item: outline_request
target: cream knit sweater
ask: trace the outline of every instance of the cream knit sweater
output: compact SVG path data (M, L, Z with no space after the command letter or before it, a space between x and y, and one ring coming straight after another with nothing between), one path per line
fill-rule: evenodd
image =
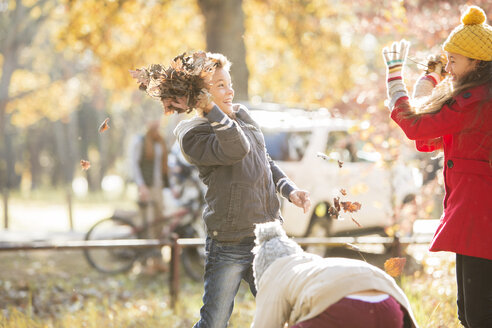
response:
M413 323L413 327L418 327L406 296L390 276L378 268L362 261L343 258L324 258L308 253L302 253L280 258L274 261L260 278L256 300L256 313L252 328L282 328L287 321L290 326L314 317L322 312L328 307L348 295L361 291L373 289L387 293L407 309Z

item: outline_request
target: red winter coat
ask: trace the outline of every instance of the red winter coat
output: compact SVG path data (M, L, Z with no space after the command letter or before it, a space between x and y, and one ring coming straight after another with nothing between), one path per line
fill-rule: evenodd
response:
M490 157L492 153L492 101L488 101L480 109L480 105L487 96L488 89L483 85L468 90L455 97L452 105L444 105L440 112L433 114L424 114L417 119L413 118L405 119L401 114L410 109L407 97L399 98L390 116L402 129L409 139L416 140L417 150L427 152L443 148L444 153L444 171L445 193L443 214L436 232L430 246L430 251L449 251L464 255L484 258L492 260L492 165Z

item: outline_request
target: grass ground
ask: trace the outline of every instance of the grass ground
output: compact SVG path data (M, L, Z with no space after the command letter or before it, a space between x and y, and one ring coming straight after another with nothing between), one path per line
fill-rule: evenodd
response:
M86 264L81 253L77 251L34 251L32 252L0 253L0 328L28 328L68 327L72 328L101 327L191 327L198 318L201 302L202 284L190 280L182 275L178 302L175 309L171 309L167 274L155 274L133 273L124 275L110 276L97 273ZM410 301L420 326L424 328L449 328L460 327L456 319L455 300L454 264L452 258L446 254L425 256L423 269L411 275L402 277L400 282ZM255 306L254 300L244 284L237 297L234 311L229 327L249 327L254 314Z
M109 276L98 273L89 267L80 251L33 251L29 252L0 252L0 328L48 328L137 327L148 328L159 327L172 328L191 327L198 320L203 284L189 280L185 275L181 275L180 296L175 309L171 309L167 274L148 274L135 272L123 275ZM410 301L420 327L425 328L461 328L456 318L456 289L453 254L444 253L428 253L425 246L409 247L409 251L419 264L399 281ZM66 203L54 202L43 195L31 195L27 201L22 197L13 197L10 207L12 229L16 231L62 231L67 229ZM131 200L112 200L99 197L87 200L75 200L74 205L75 228L82 231L95 221L109 214L116 207L132 208ZM255 304L254 299L244 284L239 291L229 327L238 328L249 327L254 316Z

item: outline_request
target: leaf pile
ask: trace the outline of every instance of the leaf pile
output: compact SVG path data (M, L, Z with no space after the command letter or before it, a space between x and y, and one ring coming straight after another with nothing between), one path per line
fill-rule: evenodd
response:
M180 113L185 112L189 113L195 108L202 107L208 103L211 97L208 91L208 84L214 74L217 64L216 60L207 56L204 51L199 51L187 56L186 52L174 58L169 66L165 67L159 64L153 64L146 68L138 69L134 71L130 70L132 77L137 80L140 89L146 91L151 97L160 99L163 105L165 113L168 114L175 112ZM179 107L174 104L179 104Z

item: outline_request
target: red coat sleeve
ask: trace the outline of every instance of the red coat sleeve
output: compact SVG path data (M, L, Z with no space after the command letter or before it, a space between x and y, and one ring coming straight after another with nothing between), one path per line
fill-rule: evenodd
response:
M425 140L415 140L417 150L421 152L431 152L437 150L439 150L443 148L443 141L442 136L438 138Z
M417 117L409 118L404 115L410 111L410 106L408 97L402 97L397 101L390 117L398 124L409 139L414 140L429 140L436 139L442 136L459 132L473 116L472 110L474 109L474 103L478 100L474 99L465 99L468 101L456 101L451 105L444 105L439 112L430 114L424 114ZM421 149L425 149L423 144Z

